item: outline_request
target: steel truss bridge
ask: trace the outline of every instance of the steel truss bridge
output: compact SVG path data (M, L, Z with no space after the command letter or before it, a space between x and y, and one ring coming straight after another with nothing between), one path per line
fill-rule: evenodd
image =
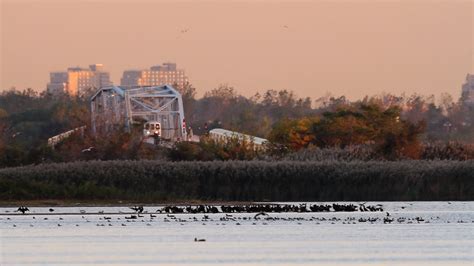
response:
M156 121L161 123L162 133L162 138L173 141L180 140L186 140L187 135L186 130L182 97L180 93L171 86L167 85L161 86L153 86L133 87L113 86L100 88L90 99L91 109L91 129L94 134L111 132L109 131L123 129L130 131L133 124L141 124L147 121Z

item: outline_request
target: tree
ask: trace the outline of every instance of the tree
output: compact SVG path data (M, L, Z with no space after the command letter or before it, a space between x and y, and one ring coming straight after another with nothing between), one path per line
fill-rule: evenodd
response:
M311 131L311 127L314 122L315 124L315 118L303 118L301 119L284 119L276 123L273 128L269 135L269 140L273 142L285 145L292 150L297 150L308 147L313 141L314 143L315 135Z
M332 112L328 111L319 116L294 119L285 119L275 124L270 134L269 139L274 142L282 144L292 150L298 150L313 145L322 148L343 147L366 144L374 145L377 150L388 158L396 158L403 157L418 158L420 151L419 135L424 131L424 123L415 124L405 120L400 119L401 109L397 106L391 106L387 108L383 108L380 104L372 100L364 100L366 101L345 105L341 105L337 110Z
M182 96L184 111L184 115L187 120L188 124L191 125L191 123L190 122L195 120L196 118L195 108L196 102L195 95L196 97L196 89L188 82L181 88L179 88L176 84L175 86L180 89L179 90Z

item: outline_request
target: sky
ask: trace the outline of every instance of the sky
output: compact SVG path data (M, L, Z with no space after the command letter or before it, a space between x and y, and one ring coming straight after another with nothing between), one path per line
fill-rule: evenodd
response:
M216 1L116 0L0 0L0 90L14 87L21 89L30 87L39 91L44 90L51 71L62 71L71 66L87 66L94 63L102 63L111 74L112 81L118 85L123 71L129 69L143 69L168 61L175 62L185 70L190 81L198 89L198 96L222 84L233 86L240 93L247 96L270 89L291 89L300 97L310 96L314 99L329 94L355 99L383 93L437 95L446 92L458 97L467 73L474 73L474 1L445 0L353 1L236 1L226 0Z

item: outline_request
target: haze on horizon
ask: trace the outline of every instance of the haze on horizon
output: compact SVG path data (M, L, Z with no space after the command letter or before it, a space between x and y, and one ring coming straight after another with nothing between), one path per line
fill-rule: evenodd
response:
M87 66L94 63L104 64L115 84L119 84L122 71L129 69L143 69L167 61L176 62L179 68L184 68L190 81L198 89L198 95L225 83L236 88L239 93L247 96L270 89L287 89L295 91L299 97L309 96L314 99L329 93L333 95L345 95L352 99L384 92L399 94L403 93L436 94L447 92L458 98L467 72L474 73L474 1L468 1L274 1L150 1L142 0L136 1L86 0L82 1L36 0L0 0L1 22L0 91L14 86L19 89L30 87L40 91L45 89L51 71L62 71L71 66Z

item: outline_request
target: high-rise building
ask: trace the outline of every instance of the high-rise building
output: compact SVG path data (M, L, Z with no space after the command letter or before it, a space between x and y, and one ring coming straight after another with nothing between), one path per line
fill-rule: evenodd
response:
M466 78L466 82L462 87L462 94L461 98L463 102L464 103L468 105L473 105L474 107L474 74L467 74Z
M142 71L140 70L127 70L123 72L123 75L121 79L121 86L137 86L142 75Z
M52 94L65 93L74 96L81 96L102 87L113 85L112 84L109 73L104 71L102 64L89 65L89 68L72 67L67 69L67 72L54 72L50 73L50 81L47 86L47 91Z
M48 93L56 94L57 93L62 92L66 92L67 88L68 78L68 73L66 72L51 72L50 75L50 81L47 85L47 89Z
M128 70L124 71L121 81L121 86L159 86L168 84L169 85L175 85L179 89L184 87L188 80L183 69L177 69L177 65L174 63L165 63L161 65L152 66L150 69L144 70Z

